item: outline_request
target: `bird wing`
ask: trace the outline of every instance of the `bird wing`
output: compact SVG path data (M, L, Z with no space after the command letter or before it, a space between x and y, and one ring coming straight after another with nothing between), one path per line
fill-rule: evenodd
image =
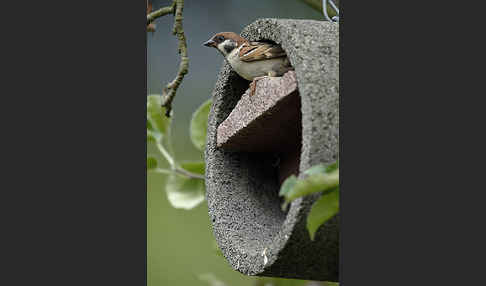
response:
M242 47L239 52L239 59L246 62L249 62L274 58L285 57L286 55L285 51L278 45L268 43L256 42L249 43L244 43Z

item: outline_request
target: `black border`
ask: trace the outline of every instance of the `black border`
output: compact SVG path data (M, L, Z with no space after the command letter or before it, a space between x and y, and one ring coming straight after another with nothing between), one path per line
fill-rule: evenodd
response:
M476 232L482 232L483 218L477 212L485 201L476 197L485 186L481 181L483 168L470 165L470 159L484 158L484 140L475 136L484 133L484 121L481 117L484 104L472 102L484 89L469 65L480 63L484 48L468 41L475 41L480 32L466 22L479 17L470 15L457 22L454 16L463 14L459 5L450 5L437 1L400 2L394 1L349 1L346 17L340 0L340 207L341 231L340 260L341 286L363 285L475 285L474 281L482 281L480 268L484 264L481 259L485 236ZM468 12L479 11L468 6ZM343 30L346 21L346 37Z
M0 184L2 196L0 200L2 216L9 223L2 223L2 285L146 285L147 230L146 211L146 1L86 1L74 2L39 2L11 1L6 4L19 6L0 9L13 17L6 26L10 32L4 36L4 51L2 88L10 89L2 92L2 137L4 170Z

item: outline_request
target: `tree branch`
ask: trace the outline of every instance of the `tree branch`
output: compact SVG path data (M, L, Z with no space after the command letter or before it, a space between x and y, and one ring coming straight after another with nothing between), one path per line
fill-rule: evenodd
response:
M170 117L172 106L172 102L176 94L176 92L184 77L188 72L189 60L187 54L187 45L182 23L183 18L182 13L184 4L184 0L173 0L173 3L169 6L161 8L153 12L147 14L147 26L149 30L153 21L158 18L171 13L175 15L174 24L172 33L177 36L179 42L178 45L178 51L181 56L181 60L178 72L174 80L168 83L162 91L162 107L166 108L165 116ZM148 10L152 9L151 8L150 4L148 4Z
M181 56L181 60L178 73L173 81L168 84L163 90L162 94L163 98L162 106L166 108L166 116L170 118L170 113L172 109L172 102L175 96L177 89L181 83L184 77L188 72L188 67L189 63L187 53L187 45L182 23L183 18L182 15L184 0L174 0L175 6L175 17L173 29L173 34L176 35L179 41L178 50Z
M168 14L174 13L175 3L175 1L174 1L171 6L164 7L157 10L148 14L147 15L147 25L151 24L154 20L160 17L164 16Z

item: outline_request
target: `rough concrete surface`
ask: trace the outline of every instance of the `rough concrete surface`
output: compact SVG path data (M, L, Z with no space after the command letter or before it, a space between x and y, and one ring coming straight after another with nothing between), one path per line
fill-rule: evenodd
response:
M221 147L227 150L238 151L275 151L275 148L284 149L285 145L290 144L300 144L300 142L291 142L298 139L296 135L298 127L296 122L300 116L300 99L298 95L296 76L294 71L290 71L280 77L266 78L257 81L255 93L251 95L250 88L246 91L230 114L217 128L217 147Z
M292 203L287 212L281 210L281 200L278 196L279 187L272 153L233 152L217 147L217 128L229 115L250 83L233 72L228 64L224 63L219 75L213 94L213 102L209 116L206 152L206 194L215 237L224 255L233 268L247 275L251 275L334 281L338 281L339 225L337 216L320 228L316 235L315 241L311 241L305 225L307 214L316 196L298 199ZM337 23L309 20L260 19L246 27L241 34L249 40L270 40L280 44L286 52L295 70L301 100L302 122L302 147L300 159L300 170L302 171L316 164L334 162L338 157L339 111L339 27Z

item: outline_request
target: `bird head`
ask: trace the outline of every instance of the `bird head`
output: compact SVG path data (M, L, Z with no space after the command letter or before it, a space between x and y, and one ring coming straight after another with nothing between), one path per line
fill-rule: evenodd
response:
M214 47L226 57L232 51L236 48L240 47L244 43L248 41L235 33L231 32L222 32L216 34L207 41L202 44L205 46L210 47Z

